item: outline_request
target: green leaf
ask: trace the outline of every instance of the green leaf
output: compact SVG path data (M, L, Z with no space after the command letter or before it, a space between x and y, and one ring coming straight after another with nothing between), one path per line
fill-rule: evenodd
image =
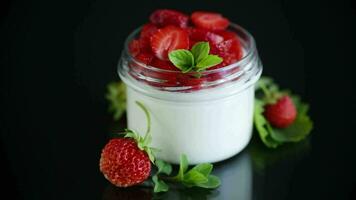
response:
M156 193L160 192L164 192L168 191L169 187L165 182L159 179L158 179L157 175L154 175L152 178L152 180L154 184L154 192Z
M194 57L192 53L188 50L182 49L178 49L180 50L175 50L170 52L168 56L170 61L178 68L184 73L189 72L194 66Z
M122 116L123 114L126 110L126 88L125 84L119 81L120 82L113 82L108 84L107 87L106 99L108 100L109 104L109 112L113 113L113 117L115 120L119 120Z
M196 65L197 71L201 71L213 66L214 66L221 63L224 60L220 57L215 55L208 55L207 57L202 60Z
M198 42L192 47L191 52L193 54L195 63L198 63L204 59L209 55L210 47L208 42Z
M192 168L192 169L197 171L201 173L202 174L207 177L211 172L213 168L213 165L209 163L202 163L204 164L199 164Z
M199 183L196 185L203 188L207 188L211 189L219 187L221 183L220 179L217 176L211 175L208 176L208 181L204 183Z
M180 165L178 174L175 178L178 180L182 181L184 178L184 173L187 171L188 167L188 160L186 155L184 154L183 153L180 157Z
M187 185L188 186L192 186L196 185L200 183L206 183L208 180L208 178L204 175L198 171L194 169L191 169L185 174L183 180L183 184Z
M155 165L157 166L158 170L157 174L162 173L167 174L165 175L170 175L172 171L172 166L168 163L162 160L156 160Z

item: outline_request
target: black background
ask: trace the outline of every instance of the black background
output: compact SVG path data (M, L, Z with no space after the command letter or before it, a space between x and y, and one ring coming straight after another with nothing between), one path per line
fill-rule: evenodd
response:
M98 170L98 161L101 149L108 137L107 133L112 123L104 96L106 83L117 79L116 68L125 37L135 28L147 21L149 14L157 8L174 8L188 13L194 10L211 10L223 13L232 21L241 25L251 32L256 40L259 53L264 65L264 75L271 75L283 86L301 95L303 99L311 104L311 116L315 123L311 139L312 149L309 154L294 166L288 181L281 183L274 182L285 168L280 167L266 175L258 196L262 199L356 199L355 164L355 95L354 82L356 21L355 14L355 4L351 1L256 1L182 1L122 1L116 0L58 1L33 0L29 1L0 1L0 15L1 117L1 168L2 196L11 195L11 199L100 199L107 183Z

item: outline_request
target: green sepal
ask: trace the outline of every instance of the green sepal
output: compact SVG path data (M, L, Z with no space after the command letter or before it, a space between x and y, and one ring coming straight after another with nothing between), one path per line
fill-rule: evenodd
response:
M124 83L120 81L116 82L112 82L107 85L107 90L106 97L107 101L108 99L109 105L108 111L114 114L113 115L114 120L119 120L122 116L126 110L126 87Z
M165 192L169 190L169 186L162 180L158 179L158 176L156 175L155 174L152 178L152 180L154 184L154 193L163 192Z

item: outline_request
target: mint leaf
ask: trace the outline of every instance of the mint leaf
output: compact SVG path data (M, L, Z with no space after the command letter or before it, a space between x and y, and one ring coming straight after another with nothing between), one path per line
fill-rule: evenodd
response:
M195 63L198 63L207 57L209 53L210 49L209 43L207 42L198 42L192 47L191 52L192 53L194 57Z
M158 179L157 175L154 175L152 178L152 180L154 184L154 192L156 193L160 192L164 192L168 191L169 187L164 181Z
M170 52L168 56L170 61L178 68L184 73L189 72L194 66L194 57L192 53L188 50L182 49L178 50L175 50Z
M189 187L196 185L200 183L204 183L208 181L208 178L204 175L198 171L194 169L191 169L185 174L183 180L183 184L184 184Z
M215 55L208 55L207 57L202 60L196 65L197 71L201 71L213 66L214 66L222 62L224 60L220 57Z
M172 166L168 163L164 162L166 161L160 160L156 160L155 165L157 166L158 170L157 174L162 173L167 174L165 175L170 175L172 171Z
M197 171L204 175L204 176L208 176L211 172L213 168L213 165L209 163L202 163L204 164L199 164L192 168L192 169Z
M211 189L219 187L221 183L220 179L216 176L212 175L209 175L208 178L207 182L202 183L198 183L197 186L204 188L208 188Z
M122 116L123 114L126 110L126 88L125 84L119 81L120 82L113 82L108 84L107 87L107 91L106 98L109 102L109 112L113 113L113 117L115 120L119 120Z
M178 174L175 178L178 180L183 180L184 178L184 174L188 168L188 160L186 155L184 154L183 153L180 157L180 165Z

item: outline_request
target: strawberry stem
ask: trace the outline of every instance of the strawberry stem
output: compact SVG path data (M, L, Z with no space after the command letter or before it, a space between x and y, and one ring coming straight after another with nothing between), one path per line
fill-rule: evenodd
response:
M144 140L147 140L149 136L151 127L151 120L150 115L147 109L141 102L137 101L135 103L143 110L146 116L147 124L147 128L146 133L144 137Z

